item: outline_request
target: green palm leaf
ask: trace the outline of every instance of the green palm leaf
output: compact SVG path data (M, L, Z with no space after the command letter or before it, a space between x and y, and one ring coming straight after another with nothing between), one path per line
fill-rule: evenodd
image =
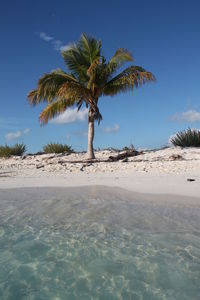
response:
M121 67L124 63L133 61L133 59L132 55L128 50L123 48L119 48L115 53L109 62L108 61L107 67L107 71L109 75L112 75L117 69Z
M45 102L50 103L57 97L60 86L61 88L64 83L74 82L73 83L77 82L73 75L68 74L59 69L57 70L50 72L52 73L47 73L45 74L39 79L37 89L31 91L28 95L28 100L30 104L34 106L41 102Z
M150 81L154 81L155 79L154 75L150 72L147 71L141 67L137 66L131 66L123 71L115 77L112 79L105 85L103 94L113 96L121 92L125 92L134 88L142 85Z
M100 56L101 44L101 42L96 40L95 38L89 37L88 37L84 34L83 33L80 40L78 43L69 45L66 50L62 51L62 55L66 64L67 68L72 72L77 79L83 83L85 83L88 81L88 77L87 72L90 67L90 66L94 61L98 57Z

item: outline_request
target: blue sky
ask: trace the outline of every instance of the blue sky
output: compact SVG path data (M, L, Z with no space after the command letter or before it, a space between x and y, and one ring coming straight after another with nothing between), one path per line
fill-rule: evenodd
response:
M157 82L152 84L148 84L132 92L110 98L101 98L99 103L103 121L100 126L96 126L95 147L121 147L132 143L137 147L151 148L166 145L170 136L179 130L185 129L189 126L193 128L199 128L200 122L200 78L199 74L200 66L200 2L196 0L145 0L141 1L127 0L85 0L67 1L69 0L46 1L5 0L1 1L0 20L1 45L0 68L1 93L0 100L0 144L22 142L26 143L29 152L41 150L44 144L52 141L57 142L68 143L78 150L85 150L87 146L87 120L84 112L76 117L73 111L69 112L63 120L72 122L63 124L53 123L41 128L38 121L38 116L43 106L32 108L27 103L26 96L29 91L35 88L38 78L44 73L57 68L65 68L59 49L62 46L79 39L82 32L93 35L102 41L104 55L109 59L118 47L128 48L133 54L136 65L140 65L155 74Z

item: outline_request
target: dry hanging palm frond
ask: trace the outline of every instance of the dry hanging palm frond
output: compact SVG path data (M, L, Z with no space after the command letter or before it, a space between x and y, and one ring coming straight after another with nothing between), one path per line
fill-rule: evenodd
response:
M66 111L67 108L72 106L73 104L74 106L74 100L68 99L69 100L63 99L59 99L59 98L54 102L49 104L41 113L39 119L41 124L44 125L48 123L48 121L52 119L62 113Z

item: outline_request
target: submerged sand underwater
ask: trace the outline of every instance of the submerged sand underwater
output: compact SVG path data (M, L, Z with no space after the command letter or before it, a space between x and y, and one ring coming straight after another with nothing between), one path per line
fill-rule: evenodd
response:
M118 188L111 188L103 186L89 186L78 188L27 188L0 190L0 299L87 299L120 299L149 300L168 299L172 300L197 299L200 292L199 282L200 274L200 202L198 198L161 195L145 195L134 193Z

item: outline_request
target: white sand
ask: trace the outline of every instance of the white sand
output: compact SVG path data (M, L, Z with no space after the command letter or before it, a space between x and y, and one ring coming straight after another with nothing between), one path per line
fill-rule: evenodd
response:
M200 197L200 149L196 148L185 149L175 148L167 148L167 149L155 151L147 151L140 155L128 159L128 162L104 162L89 164L85 163L67 163L67 161L80 160L86 159L86 154L54 155L55 154L20 157L14 157L7 159L0 159L0 188L31 187L46 187L50 186L59 187L68 187L94 185L118 186L132 191L144 193L171 194ZM98 151L95 158L104 160L111 156L119 154L111 151ZM179 159L174 160L174 155L181 155ZM194 182L187 181L188 178L195 178Z

